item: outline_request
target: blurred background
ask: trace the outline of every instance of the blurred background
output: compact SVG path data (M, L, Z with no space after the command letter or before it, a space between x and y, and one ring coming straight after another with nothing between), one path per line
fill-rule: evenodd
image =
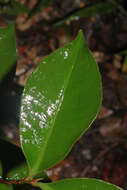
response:
M14 21L16 30L16 36L18 55L18 62L6 76L0 85L0 131L1 137L20 147L18 127L19 123L20 102L23 89L29 76L35 69L39 63L41 61L49 54L65 44L73 40L79 29L83 30L86 42L97 62L101 72L103 87L103 102L98 117L92 125L74 146L72 150L64 160L56 166L48 170L47 173L54 181L58 179L80 177L93 177L107 181L127 189L127 4L126 0L66 0L62 1L58 0L0 0L0 27L8 25L10 22Z

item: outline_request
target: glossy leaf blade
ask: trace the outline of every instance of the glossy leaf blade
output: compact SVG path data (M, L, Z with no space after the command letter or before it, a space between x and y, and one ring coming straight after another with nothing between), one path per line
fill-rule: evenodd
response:
M41 183L37 184L35 184L43 190L122 190L122 188L116 186L109 183L105 182L101 180L93 179L83 178L80 178L76 179L70 179L62 180L57 182L44 184Z
M16 44L15 35L14 26L15 25L11 24L6 27L4 27L0 28L0 81L4 76L16 62L17 58Z
M74 143L89 126L95 118L101 103L101 80L97 65L86 45L82 32L80 31L76 39L71 43L57 50L46 58L39 66L29 79L25 88L22 99L20 130L20 136L22 147L30 169L30 175L34 175L41 170L46 169L54 165L65 157Z

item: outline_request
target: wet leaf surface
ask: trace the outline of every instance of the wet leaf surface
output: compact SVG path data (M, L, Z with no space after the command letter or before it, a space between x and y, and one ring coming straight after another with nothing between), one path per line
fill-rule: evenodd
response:
M89 126L95 118L101 103L101 81L98 69L96 63L93 58L86 45L84 39L82 32L80 31L76 39L71 43L59 49L45 59L31 76L28 81L23 94L21 112L20 135L22 145L30 170L30 175L34 175L41 170L51 167L64 158L74 143ZM81 108L82 112L77 111Z
M43 10L43 17L41 12L33 17L31 21L31 26L28 21L25 24L25 16L21 15L17 17L8 17L4 15L0 15L0 26L6 26L10 21L14 20L16 24L17 34L17 43L20 55L18 61L17 74L14 81L24 86L30 73L35 69L38 63L42 60L53 50L64 44L67 44L76 34L78 30L82 28L89 46L99 65L103 82L103 106L97 119L94 123L91 128L89 128L82 138L76 143L68 157L56 166L47 171L52 180L57 180L65 178L80 177L85 177L105 179L112 183L127 189L126 170L126 162L127 158L126 151L127 147L126 140L127 139L126 132L126 124L127 122L126 117L127 110L125 105L127 100L126 94L126 71L121 73L124 59L126 54L127 34L127 17L122 15L119 10L115 13L111 14L93 16L88 18L76 20L71 23L71 25L67 26L72 35L70 37L64 28L59 28L58 31L54 31L51 26L45 28L43 20L45 17L52 20L56 12L55 7ZM61 15L64 14L71 13L73 7L79 8L79 3L75 6L76 1L72 0L66 0L59 3L57 9ZM15 129L16 127L12 127L9 123L1 127L9 134L14 132L14 141L18 141L15 137ZM91 6L103 1L97 0L83 0L85 6ZM114 131L110 136L108 132L104 137L100 132L104 125L106 130L108 129L107 125L109 125L110 129ZM119 63L116 63L115 53L121 52ZM125 9L126 6L126 1L118 1ZM111 161L108 156L111 152L114 156L114 161ZM9 111L12 106L9 106L5 98L3 104L5 103ZM26 190L31 188L17 186L17 189ZM91 160L87 160L89 151L91 156ZM107 166L109 169L106 175L105 171L104 171ZM120 133L117 132L117 128L114 127L119 126ZM116 165L116 160L120 158L119 163ZM119 117L121 122L117 124ZM114 139L116 132L118 136ZM5 117L5 121L8 122L8 121ZM50 41L52 41L52 48ZM32 3L35 0L31 0ZM118 119L114 120L114 117ZM11 102L11 95L10 100Z

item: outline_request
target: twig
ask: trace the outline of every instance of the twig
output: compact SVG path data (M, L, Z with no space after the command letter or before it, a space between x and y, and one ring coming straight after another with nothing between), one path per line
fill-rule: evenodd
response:
M12 180L4 179L0 179L0 183L6 184L10 185L8 184L25 184L25 183L29 184L33 184L43 179L41 178L30 180L29 180L26 178L22 180Z

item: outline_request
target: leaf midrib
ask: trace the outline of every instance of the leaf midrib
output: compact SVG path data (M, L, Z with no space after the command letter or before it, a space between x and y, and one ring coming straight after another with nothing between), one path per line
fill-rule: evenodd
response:
M58 110L59 110L61 106L63 101L64 101L64 97L61 103L61 100L59 104L60 105L58 105L55 117L54 117L52 126L49 131L49 134L47 136L47 141L44 145L42 150L39 156L39 158L36 164L35 163L35 168L34 166L32 170L31 168L31 171L29 175L30 176L36 174L37 169L38 169L40 164L42 161L43 160L45 151L48 144L48 142L52 133L53 129L57 116L59 112ZM65 86L63 95L64 93L65 95L66 89L67 91L68 84L70 80L69 80L73 71L73 69L77 62L78 53L80 50L80 48L77 49L79 50L76 50L78 45L76 45L74 47L74 52L77 51L76 57L75 59L75 63L72 65L71 70L68 75L68 79L66 80L65 81ZM78 36L73 43L74 45L78 40L78 43L77 44L83 43L81 42L81 38L79 35L80 39L78 39ZM74 53L73 52L71 56L73 56ZM39 172L38 170L37 174Z

